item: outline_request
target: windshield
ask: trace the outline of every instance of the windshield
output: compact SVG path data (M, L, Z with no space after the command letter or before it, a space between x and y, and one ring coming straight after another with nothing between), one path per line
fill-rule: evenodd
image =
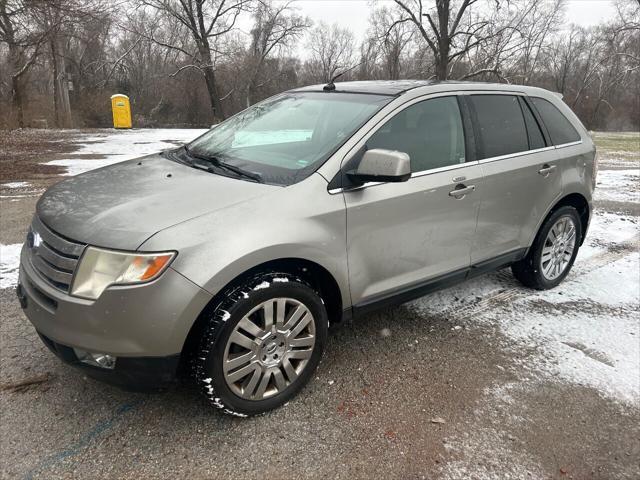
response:
M393 98L387 96L359 94L309 92L288 92L255 105L223 122L188 145L188 151L200 157L213 157L220 161L249 172L257 173L264 182L285 185L296 183L312 173L363 124Z

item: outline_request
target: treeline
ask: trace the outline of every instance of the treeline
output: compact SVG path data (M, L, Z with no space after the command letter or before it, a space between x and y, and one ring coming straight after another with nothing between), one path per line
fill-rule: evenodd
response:
M125 93L131 98L135 126L206 126L276 93L301 85L326 82L341 73L340 80L397 79L473 80L533 85L558 91L589 129L634 130L640 129L640 7L637 0L618 0L614 19L589 28L572 25L565 13L564 0L397 0L393 2L372 2L366 38L358 39L348 29L316 22L300 13L295 1L251 0L0 0L0 128L33 127L103 127L111 125L109 97L114 93Z

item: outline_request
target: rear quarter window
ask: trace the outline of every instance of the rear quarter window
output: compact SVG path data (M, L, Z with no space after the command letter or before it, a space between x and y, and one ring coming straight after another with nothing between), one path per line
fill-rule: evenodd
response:
M558 145L579 141L581 138L579 134L568 119L560 112L560 110L549 101L539 97L530 97L531 100L541 117L547 129L553 144Z

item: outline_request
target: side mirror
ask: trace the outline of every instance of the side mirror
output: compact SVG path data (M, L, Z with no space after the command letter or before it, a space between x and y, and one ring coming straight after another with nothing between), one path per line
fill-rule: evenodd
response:
M357 184L362 184L366 182L405 182L411 177L410 158L407 153L383 149L373 149L365 152L359 163L357 169L347 172L348 177Z

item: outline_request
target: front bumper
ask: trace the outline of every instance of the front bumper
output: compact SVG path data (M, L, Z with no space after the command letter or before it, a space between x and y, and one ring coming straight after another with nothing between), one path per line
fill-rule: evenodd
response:
M118 357L114 369L107 369L89 365L80 361L72 348L58 343L38 332L42 341L56 356L69 365L80 369L90 377L129 391L140 392L150 392L164 390L176 381L180 358L178 354L165 357Z
M171 268L153 282L132 286L110 287L95 301L73 297L53 287L32 267L26 247L22 250L19 278L19 291L24 312L39 333L55 345L109 354L119 358L165 358L179 355L189 331L195 320L211 298L211 295ZM131 360L121 360L121 362L136 363Z

